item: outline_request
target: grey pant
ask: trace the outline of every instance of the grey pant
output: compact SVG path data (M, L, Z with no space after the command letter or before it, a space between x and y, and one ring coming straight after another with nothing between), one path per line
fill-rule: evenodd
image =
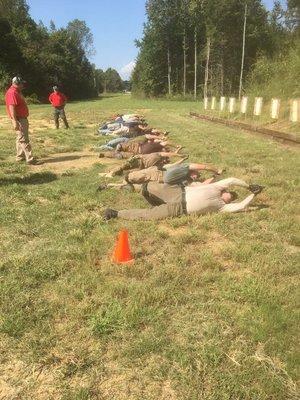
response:
M118 212L118 217L123 219L130 220L157 220L164 219L170 217L176 217L184 214L182 202L172 203L165 204L155 207L151 209L140 209L122 210Z
M29 126L28 119L26 118L18 118L18 121L20 125L20 129L16 132L16 160L19 161L26 160L26 162L29 162L33 160L33 158L31 146L29 139Z
M69 128L68 122L65 114L64 107L55 107L54 110L53 114L56 128L58 129L59 127L59 119L60 117L63 121L66 128Z

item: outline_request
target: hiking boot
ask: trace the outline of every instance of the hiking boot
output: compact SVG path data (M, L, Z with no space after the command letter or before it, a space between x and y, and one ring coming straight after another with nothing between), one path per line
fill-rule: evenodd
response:
M104 211L104 217L103 215L104 220L109 220L115 218L119 217L118 216L118 211L117 211L109 208Z
M103 153L99 153L99 158L104 158L105 156L105 154Z
M42 165L43 163L43 161L35 159L31 159L33 160L27 162L28 165Z

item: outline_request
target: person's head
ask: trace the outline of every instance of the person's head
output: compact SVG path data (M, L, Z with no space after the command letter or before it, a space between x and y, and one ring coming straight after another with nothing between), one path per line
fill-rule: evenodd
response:
M223 200L226 204L230 203L235 200L236 200L238 196L236 192L230 191L232 192L224 191L223 191L221 195L221 196Z
M56 84L54 87L53 85L53 90L54 92L58 92L58 87Z
M16 87L20 90L24 89L26 82L27 81L23 80L20 76L15 76L12 80L12 85Z

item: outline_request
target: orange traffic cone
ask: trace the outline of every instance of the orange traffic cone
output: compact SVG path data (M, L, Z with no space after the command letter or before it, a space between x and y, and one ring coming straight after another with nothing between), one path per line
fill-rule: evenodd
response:
M121 231L120 231L117 243L112 257L112 262L119 263L125 263L132 262L135 260L134 259L131 254L130 249L128 237L128 232L127 230L123 230Z

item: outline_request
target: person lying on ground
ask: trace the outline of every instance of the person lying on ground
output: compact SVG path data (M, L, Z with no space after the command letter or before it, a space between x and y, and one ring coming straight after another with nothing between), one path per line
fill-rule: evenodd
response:
M149 127L146 123L137 123L116 123L104 125L97 131L102 135L109 136L119 136L126 137L130 138L146 134L150 134L160 136L167 136L170 132L160 130L156 128Z
M215 212L235 212L244 211L257 194L261 193L263 187L259 185L249 185L244 181L234 178L228 178L223 180L213 183L207 185L199 184L195 186L180 186L176 185L172 186L151 182L144 186L144 196L153 197L151 201L155 200L157 205L151 209L137 209L117 211L113 209L106 209L103 217L107 220L114 218L120 218L128 220L158 220L188 214L200 215ZM237 186L249 189L252 193L239 203L232 203L237 197L236 192L229 192L228 189L232 186Z
M180 146L173 152L165 147L160 143L148 142L140 144L136 142L134 147L133 144L126 146L128 142L124 144L123 143L120 151L120 143L117 147L116 151L108 151L99 153L99 158L109 158L124 159L128 159L135 155L143 154L141 155L156 153L163 153L178 154L183 147ZM124 148L127 151L123 151Z
M104 123L104 124L99 127L98 132L99 134L106 135L112 135L116 134L117 135L121 132L126 132L128 128L134 128L140 125L140 126L144 127L147 126L147 125L144 120L136 116L126 115L124 117L120 115L115 115L117 116L113 116L113 119Z
M162 152L158 153L154 153L142 155L142 154L132 156L125 162L123 164L116 167L107 173L100 174L104 177L111 178L115 176L122 175L124 171L132 170L135 169L140 170L155 166L157 166L160 170L165 165L171 162L169 157L182 157L182 155L174 152L173 153ZM188 157L180 159L180 163L188 158Z
M200 176L199 171L210 171L217 175L222 174L223 170L204 164L198 164L194 163L188 164L181 164L183 159L173 164L166 165L161 168L154 166L145 169L132 171L126 174L125 179L123 183L109 183L106 185L100 185L98 190L102 190L106 188L118 188L116 189L128 188L128 185L140 185L151 181L173 185L188 185L195 181L199 181ZM214 181L215 177L213 177L200 182L203 184L208 184ZM131 189L140 190L135 186L131 186ZM104 174L98 174L101 176L108 176Z
M116 147L116 151L121 152L126 152L136 154L147 154L166 151L166 152L171 151L171 148L175 148L177 153L183 146L176 146L164 139L161 139L157 137L150 137L146 135L145 136L136 138L129 141L125 143L121 143Z
M131 122L144 121L145 117L141 115L137 114L117 114L113 116L112 119L117 122Z
M118 144L124 143L130 140L130 138L134 138L132 137L128 137L128 135L124 136L121 136L111 140L105 144L98 147L95 147L95 149L108 151L112 151L116 148ZM167 139L163 136L159 136L158 134L142 134L141 132L140 139L137 139L137 141L142 142L147 142L145 141L150 140L157 141L165 140ZM135 136L136 138L139 136Z
M124 133L128 133L130 130L130 128L134 128L138 126L142 122L133 122L129 123L119 122L109 122L99 127L98 132L100 134L106 136L117 136Z

